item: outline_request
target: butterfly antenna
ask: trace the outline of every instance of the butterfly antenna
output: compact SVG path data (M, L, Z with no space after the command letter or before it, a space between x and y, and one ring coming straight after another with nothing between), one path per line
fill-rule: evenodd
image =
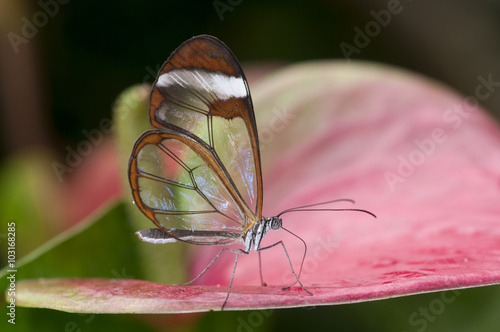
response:
M286 213L295 212L309 212L332 211L354 211L359 212L366 213L374 217L375 218L377 218L376 215L369 211L361 209L348 209L344 208L340 209L330 209L314 208L310 209L310 207L314 207L316 206L339 202L349 202L354 204L355 202L354 200L348 199L339 199L335 200L329 201L319 203L306 205L287 209L279 213L277 216L278 217Z
M281 212L278 216L282 214L286 213L293 210L311 207L328 204L332 203L343 202L349 202L353 204L355 203L355 201L351 199L335 199L337 200L333 200L319 203L317 203L296 207L287 209Z

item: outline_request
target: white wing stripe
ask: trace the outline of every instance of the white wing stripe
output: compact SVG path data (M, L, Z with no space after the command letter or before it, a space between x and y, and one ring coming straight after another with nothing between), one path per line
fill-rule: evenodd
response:
M226 100L232 98L243 98L248 96L247 92L247 88L242 77L229 76L225 74L217 72L209 72L204 70L190 69L175 69L160 76L156 84L160 87L167 88L176 84L183 86L179 81L180 80L189 88L199 91L205 91L213 93L221 100Z

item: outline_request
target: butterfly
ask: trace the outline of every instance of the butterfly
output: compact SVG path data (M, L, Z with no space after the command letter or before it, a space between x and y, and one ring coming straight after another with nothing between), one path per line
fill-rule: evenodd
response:
M239 255L257 251L260 259L260 251L281 245L287 256L292 273L302 289L311 294L302 284L290 261L285 245L282 241L266 246L261 246L261 242L269 231L282 229L296 236L282 226L281 215L288 212L347 210L370 212L356 209L317 209L317 205L335 202L339 200L303 206L286 210L271 218L262 217L263 197L263 187L258 133L248 84L240 64L231 50L220 39L207 35L200 35L184 42L175 50L161 68L152 88L149 109L150 122L155 129L148 130L139 137L133 148L129 162L129 180L135 205L157 226L136 232L141 241L158 244L184 242L196 245L219 245L224 247L206 268L188 284L200 278L225 250L235 253L233 272L222 310L228 301ZM238 243L244 247L236 250L229 246Z

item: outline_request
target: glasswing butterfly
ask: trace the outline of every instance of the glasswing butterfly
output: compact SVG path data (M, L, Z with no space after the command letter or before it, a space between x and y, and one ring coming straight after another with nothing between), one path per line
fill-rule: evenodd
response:
M343 200L338 200L288 209L274 217L266 218L262 216L263 190L258 134L249 88L240 64L232 52L223 42L212 36L202 35L188 40L179 46L162 66L154 83L150 98L149 115L151 123L156 129L146 131L136 140L129 162L129 179L135 204L157 227L136 232L142 241L159 244L181 241L198 245L220 245L225 246L206 268L192 282L200 278L225 250L236 253L232 276L222 308L227 304L239 254L249 254L252 249L258 252L265 250L281 244L289 261L291 270L296 280L305 291L311 294L302 284L294 270L283 241L261 248L261 241L270 230L282 229L297 236L284 228L280 216L285 213L299 211L335 211L344 210L370 212L356 209L319 209L315 206ZM238 242L243 245L243 249L232 249L227 246Z

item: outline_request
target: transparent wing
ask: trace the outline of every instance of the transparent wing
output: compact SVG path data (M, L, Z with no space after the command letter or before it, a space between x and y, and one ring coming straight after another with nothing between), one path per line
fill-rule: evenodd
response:
M246 218L245 212L242 208L237 196L231 189L231 183L223 177L216 175L222 172L221 166L205 143L192 135L184 134L167 129L147 131L139 138L134 147L129 165L129 178L135 203L145 215L149 218L162 230L172 237L182 241L200 244L221 244L230 243L239 240L233 236L242 232ZM226 232L227 237L220 236Z
M260 219L262 208L262 183L257 131L249 89L242 70L237 60L228 47L216 38L208 36L199 36L187 41L176 50L162 67L155 82L151 96L150 113L151 122L154 127L185 131L197 137L206 144L219 163L223 176L227 177L232 187L232 192L239 197L236 203L246 216L244 223L246 228L250 227L251 220Z

